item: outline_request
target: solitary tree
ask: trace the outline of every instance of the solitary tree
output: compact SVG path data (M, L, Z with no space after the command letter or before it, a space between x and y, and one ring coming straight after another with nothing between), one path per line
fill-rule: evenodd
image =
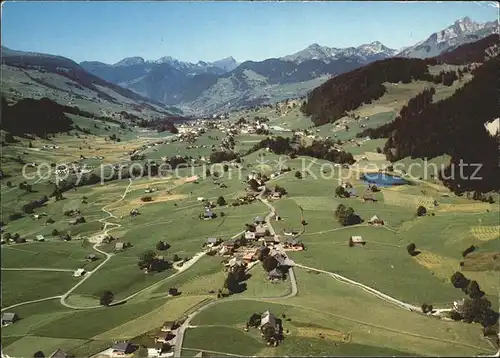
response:
M425 207L421 206L419 206L417 210L417 216L422 216L426 215L427 211Z
M295 173L295 177L298 179L302 179L302 175L300 171L296 171Z
M343 197L345 193L345 188L341 186L338 186L335 191L336 196L339 197Z
M231 271L229 271L225 281L224 284L224 288L226 288L230 293L234 293L238 292L239 288L239 282L236 275Z
M262 262L263 267L265 270L265 271L269 272L278 267L278 261L272 256L267 256Z
M109 306L113 300L114 296L112 292L108 290L103 292L100 298L100 304L103 306Z
M42 351L38 351L33 354L33 358L45 358L45 356L43 352Z
M462 255L464 259L469 253L470 253L474 251L475 251L476 247L473 245L471 245L471 246L467 248L467 249L462 252Z
M162 251L168 249L168 244L164 243L166 242L160 241L156 244L156 249L160 251Z
M156 260L156 253L152 250L147 250L139 256L139 267L143 268L147 268L150 272L153 268Z
M178 295L179 293L177 288L169 288L168 293L169 295L174 296Z
M253 191L258 191L259 184L258 183L255 179L251 179L248 183L250 187Z
M409 254L413 256L415 252L416 246L414 243L410 243L407 247L407 250Z
M227 204L227 203L224 197L223 196L219 196L219 198L217 200L217 205L222 206L228 205Z
M248 321L248 325L252 327L258 327L260 324L261 320L261 316L258 314L257 313L253 313L250 317Z

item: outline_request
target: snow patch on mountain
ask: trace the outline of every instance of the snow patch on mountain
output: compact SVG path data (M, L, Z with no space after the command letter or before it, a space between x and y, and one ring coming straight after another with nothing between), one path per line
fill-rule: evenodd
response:
M377 40L368 44L364 44L357 47L339 48L323 46L315 43L296 53L281 58L282 60L300 63L309 60L320 60L327 63L340 58L351 57L356 58L362 62L366 62L391 57L397 53L397 50L391 49L387 47Z
M464 44L476 41L493 33L498 33L498 21L494 21L483 23L479 23L475 22L468 17L464 17L446 28L430 35L427 39L405 49L400 52L396 55L401 57L424 58L433 57Z
M136 57L131 57L125 58L118 62L113 65L113 66L117 67L121 67L137 65L142 65L146 62L145 61L142 57Z

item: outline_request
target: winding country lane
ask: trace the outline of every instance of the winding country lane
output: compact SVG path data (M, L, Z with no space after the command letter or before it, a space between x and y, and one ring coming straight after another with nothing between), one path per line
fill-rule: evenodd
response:
M98 220L99 222L104 224L103 232L97 240L93 247L95 251L105 256L105 260L98 265L93 271L87 272L85 276L75 285L63 295L62 295L60 299L60 303L66 307L74 309L85 309L102 307L103 306L81 307L72 305L67 303L66 300L70 294L74 291L88 279L111 259L112 255L106 252L99 249L98 246L100 245L102 238L106 237L111 229L110 227L108 230L108 226L112 225L114 229L121 227L121 224L116 223L112 223L105 221L111 218L117 218L110 212L106 208L119 202L123 200L128 192L133 182L129 177L129 183L121 197L117 201L107 205L103 206L101 210L109 216ZM93 239L89 239L90 242ZM93 238L95 241L96 237Z
M99 249L100 242L100 238L105 237L111 229L107 226L121 227L121 224L107 222L106 220L110 218L117 218L109 211L106 208L123 200L128 192L133 180L129 179L129 183L121 197L117 201L102 207L101 210L109 216L98 220L98 221L104 224L103 232L104 233L93 238L89 239L89 241L96 241L92 249L105 256L105 260L98 265L94 270L87 272L85 276L76 284L65 293L62 295L54 296L32 301L28 301L2 308L1 312L5 311L9 309L24 305L58 298L60 299L60 303L66 307L74 309L85 309L101 307L103 306L84 307L80 307L69 304L65 301L71 293L88 279L104 265L113 255ZM43 271L57 271L54 269L43 269ZM23 270L34 270L29 268ZM11 268L6 270L12 270Z
M174 357L180 357L181 355L183 342L186 329L190 327L190 323L194 317L208 308L220 303L238 300L257 300L260 298L243 298L236 297L224 300L219 300L210 302L191 313L177 330L174 351ZM263 198L266 188L263 187L257 198L270 209L269 213L265 216L265 221L271 234L275 236L275 231L271 224L271 220L275 215L275 209L273 205ZM290 298L296 296L298 292L296 280L293 268L290 268L289 274L291 285L291 292L285 296L271 297L267 297L264 299L273 299L273 300ZM234 236L240 236L240 233Z

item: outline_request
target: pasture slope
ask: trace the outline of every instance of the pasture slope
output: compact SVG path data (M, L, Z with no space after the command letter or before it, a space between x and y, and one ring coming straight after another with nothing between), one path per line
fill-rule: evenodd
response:
M29 356L41 349L46 355L59 348L77 356L91 356L104 350L120 338L152 345L149 335L165 321L186 318L175 336L174 356L191 356L201 350L218 355L250 356L289 355L465 355L492 354L499 349L483 337L479 325L447 320L446 315L456 300L466 297L449 282L452 273L461 270L468 278L476 280L496 308L498 300L498 206L456 196L435 179L421 179L418 173L412 185L385 187L375 194L375 203L360 200L368 185L358 178L364 167L353 170L336 168L325 175L326 161L306 157L282 158L292 171L270 180L266 186L272 190L276 184L286 189L287 195L278 200L266 199L263 190L250 205L231 206L247 189L242 177L254 170L271 175L280 156L264 150L242 156L243 170L232 167L217 180L226 186L217 186L202 166L178 170L181 177L200 176L196 183L170 178L116 180L66 191L63 200L50 199L37 213L44 212L54 223L33 219L31 214L12 221L7 218L24 203L52 193L54 175L27 180L34 190L22 191L18 154L26 162L79 160L81 154L93 165L131 162L126 153L139 147L148 160L182 153L193 157L211 155L210 145L218 145L225 134L210 128L195 142L207 147L189 148L186 142L164 143L144 150L143 145L168 136L111 125L102 135L57 134L55 138L35 140L31 149L27 138L6 147L1 161L11 176L9 185L2 179L2 220L6 222L5 231L26 238L28 242L2 244L2 312L16 312L22 320L2 329L2 353L11 356ZM207 255L200 249L207 237L238 238L255 216L264 216L270 231L285 240L284 231L296 230L307 250L286 253L295 263L286 281L271 285L259 264L249 269L248 290L219 300L214 293L223 286L225 275L220 257ZM425 84L413 83L393 87L372 106L363 105L356 113L367 117L366 124L374 127L391 121L412 93L417 93ZM267 347L256 330L242 330L250 315L269 310L284 320L285 340L277 347ZM289 129L306 129L312 125L295 107L282 116L267 108L231 114L230 123L244 116L269 116L269 124ZM341 146L367 165L388 164L376 149L384 146L385 139L347 141ZM138 256L148 249L171 260L175 255L184 262L162 272L146 274L137 267ZM317 135L351 139L362 130L361 124L346 116L348 131L331 123L317 128ZM339 203L349 207L365 221L361 225L343 226L333 216ZM199 220L203 207L197 200L198 196L215 202L222 195L230 205L213 208L218 217L212 220ZM257 135L236 135L236 148L243 153L264 137ZM335 188L343 181L349 181L359 195L348 198L335 197ZM87 222L72 226L64 211L79 209ZM100 243L107 234L132 245L124 250L116 251L114 243ZM105 289L114 292L114 304L102 308L98 300ZM348 247L347 242L351 236L362 236L366 243L364 247ZM436 313L424 316L420 308L423 303L434 305ZM377 228L366 223L375 214L386 224ZM412 242L422 254L412 257L405 248ZM156 188L149 203L141 200L147 188ZM73 236L72 241L59 241L53 230ZM88 272L81 278L73 278L71 272L82 267ZM429 210L427 216L416 217L416 210L421 204ZM124 139L119 143L103 139L114 132ZM160 239L171 245L166 251L155 250ZM57 144L64 150L45 151L42 145ZM474 252L463 259L462 252L471 245L477 246ZM167 295L172 286L182 293L174 298ZM87 129L94 126L81 118L74 119ZM447 96L451 88L437 88L437 93ZM96 254L97 261L87 263L86 254ZM290 132L273 130L272 135L290 136ZM38 234L45 235L45 242L34 242ZM141 214L131 217L129 211L138 208ZM402 161L408 165L419 161L407 158ZM302 171L301 180L293 174ZM100 153L105 160L93 158Z

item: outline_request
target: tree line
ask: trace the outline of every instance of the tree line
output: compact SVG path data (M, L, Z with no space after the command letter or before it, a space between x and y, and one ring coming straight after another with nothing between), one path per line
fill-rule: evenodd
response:
M465 65L469 63L479 63L484 62L488 52L484 50L494 46L498 46L500 38L498 34L492 34L476 42L464 44L449 52L446 52L436 57L437 63L442 64Z
M498 56L473 71L474 78L448 98L435 103L431 103L432 90L426 90L408 102L393 122L369 133L375 137L388 137L384 150L388 160L393 161L409 156L413 158L431 158L448 153L452 158L448 167L439 176L451 190L458 193L475 190L482 192L500 189L497 179L500 175L500 169L498 165L499 150L498 145L498 136L491 136L485 129L484 125L498 116L498 94L499 78L497 74L500 61ZM458 172L460 163L473 164L463 167L463 176Z
M451 277L451 282L455 288L461 289L468 297L464 302L462 308L458 311L453 311L451 318L455 320L462 320L468 323L476 322L482 325L484 334L489 333L490 328L497 325L499 317L499 313L492 309L492 303L485 297L485 293L481 290L479 284L474 280L470 280L464 276L461 272L455 272Z
M76 106L72 106L62 105L48 98L44 97L40 99L26 98L20 100L10 106L3 95L1 100L2 120L1 129L9 132L14 135L26 137L26 133L31 133L46 139L47 134L52 133L67 132L73 129L73 122L66 114L66 113L119 124L120 122L109 117L96 115L90 112L81 109Z
M431 75L428 70L428 66L444 63L462 65L473 62L482 62L486 59L485 50L498 43L498 34L494 34L477 42L460 46L451 51L431 59L416 59L392 58L375 62L350 72L342 74L333 78L311 91L301 108L303 113L310 116L316 126L335 121L346 115L346 112L353 110L364 104L368 104L379 98L387 92L383 82L398 83L409 83L413 80L419 80L450 85L457 78L454 71L443 71L437 75Z
M346 163L351 164L355 162L355 161L351 153L346 152L333 149L335 143L331 139L321 140L314 140L310 145L304 146L297 142L296 138L286 138L279 136L275 137L269 137L255 144L245 155L252 153L261 149L267 148L275 154L282 155L287 155L293 158L299 155L312 157L327 160L336 163Z
M356 109L364 103L368 103L383 96L387 91L383 83L387 82L396 83L409 83L413 80L435 80L428 70L427 65L437 64L435 60L430 59L426 60L416 59L392 58L386 60L378 61L350 72L342 74L329 80L311 92L301 108L302 112L306 115L311 116L313 123L317 126L336 121L347 114L346 112Z

